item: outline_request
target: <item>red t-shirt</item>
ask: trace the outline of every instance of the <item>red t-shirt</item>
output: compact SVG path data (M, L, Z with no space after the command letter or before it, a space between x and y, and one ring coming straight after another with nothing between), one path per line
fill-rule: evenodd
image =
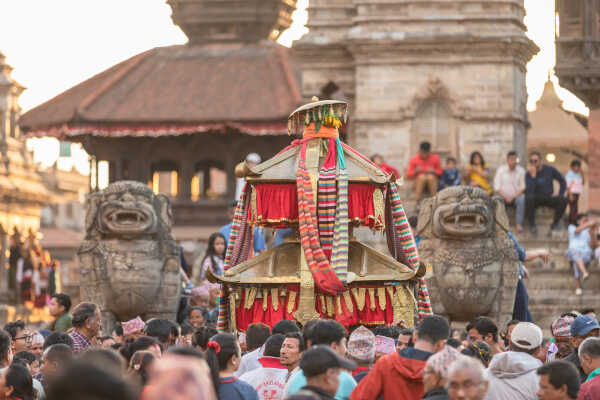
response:
M415 177L423 173L433 173L438 176L441 176L443 172L439 156L433 153L430 153L427 158L424 159L419 155L414 156L410 161L406 174L406 177L410 179Z

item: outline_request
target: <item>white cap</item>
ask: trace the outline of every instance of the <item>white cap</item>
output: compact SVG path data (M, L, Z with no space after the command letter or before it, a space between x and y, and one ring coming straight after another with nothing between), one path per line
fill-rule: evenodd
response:
M532 323L528 322L521 322L516 325L511 334L511 340L513 344L523 349L530 350L534 349L541 346L543 339L543 334L541 329L536 325Z
M259 154L255 153L251 153L246 156L246 161L249 162L258 164L261 162L261 158Z

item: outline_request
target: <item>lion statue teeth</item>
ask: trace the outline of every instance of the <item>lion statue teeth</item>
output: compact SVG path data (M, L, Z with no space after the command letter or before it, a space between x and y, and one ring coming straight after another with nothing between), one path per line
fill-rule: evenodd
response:
M100 306L103 316L103 330L109 333L116 321L125 321L140 316L145 320L155 317L174 320L180 293L180 261L179 250L171 233L172 218L170 202L167 196L154 194L145 184L132 181L119 181L111 184L102 191L90 193L86 202L86 236L79 249L81 300L94 302Z
M503 201L498 197L491 197L482 189L473 187L459 186L445 189L422 203L418 220L417 234L422 238L419 248L420 259L431 264L433 272L428 281L434 312L447 315L452 321L468 321L477 316L486 315L492 318L502 326L512 318L519 267L519 263L513 241L507 236L508 222Z

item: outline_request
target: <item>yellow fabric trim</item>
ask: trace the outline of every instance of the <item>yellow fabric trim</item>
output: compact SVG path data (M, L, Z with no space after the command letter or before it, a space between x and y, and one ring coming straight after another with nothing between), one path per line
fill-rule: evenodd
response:
M287 308L287 313L290 314L293 312L293 306L294 308L297 292L293 291L290 291L288 299Z
M364 288L352 288L351 291L354 296L358 310L362 312L364 308L366 303L366 289Z
M263 303L263 311L266 311L268 308L268 296L269 290L265 288L262 289Z
M352 302L350 292L348 291L344 291L342 294L347 308L350 312L354 313L354 306Z
M326 296L327 311L327 315L330 317L333 317L334 313L334 309L333 298L330 296Z
M381 310L385 311L386 307L386 302L387 304L385 293L385 289L384 287L381 287L377 288L377 294L379 302L379 307L380 305Z
M375 295L375 288L368 288L369 297L370 301L370 308L373 312L374 311L376 310Z
M394 321L401 319L400 311L400 307L397 296L395 296L394 289L393 287L389 286L386 289L391 302L392 302L393 312L393 317Z
M233 332L237 331L236 318L236 292L232 291L229 296L229 312L230 326Z
M375 221L382 221L381 226L376 228L381 229L385 228L383 221L385 221L385 216L384 212L385 208L384 203L384 198L382 190L380 188L376 188L373 193L374 217Z
M321 307L321 311L324 315L327 311L326 306L326 301L324 295L319 295L320 299Z
M278 288L271 288L271 294L273 310L276 311L278 311L279 305L279 293Z

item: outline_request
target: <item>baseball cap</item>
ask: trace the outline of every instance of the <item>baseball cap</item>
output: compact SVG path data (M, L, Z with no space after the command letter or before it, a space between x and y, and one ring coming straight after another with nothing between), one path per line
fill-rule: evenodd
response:
M299 365L307 378L323 374L330 368L340 368L352 371L357 367L356 363L339 356L328 346L324 345L315 345L305 352L301 360Z
M532 323L528 322L519 322L515 327L512 332L511 336L511 340L513 344L519 347L527 350L531 350L541 346L543 340L543 336L542 331L538 326Z
M556 319L552 324L551 329L553 336L558 337L571 337L571 326L575 318L570 315L565 315Z
M585 336L591 331L595 329L600 329L600 326L595 318L585 315L580 315L574 320L571 326L571 336Z
M357 360L364 361L373 361L375 357L375 336L371 330L363 326L360 326L353 331L348 340L347 349L348 354Z

